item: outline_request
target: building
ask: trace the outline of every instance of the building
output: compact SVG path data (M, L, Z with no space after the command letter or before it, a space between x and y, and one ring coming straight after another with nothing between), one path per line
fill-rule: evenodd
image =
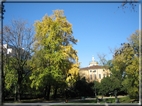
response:
M6 54L12 54L13 53L12 46L11 46L7 44L3 44L3 53Z
M85 77L85 79L89 82L96 80L96 81L100 82L104 77L109 76L110 76L110 72L109 69L106 68L106 67L98 65L99 64L95 61L94 57L92 57L92 61L90 62L88 67L81 68L79 72L79 74L81 78Z
M29 47L26 51L24 48L21 48L17 46L16 47L8 44L3 44L3 55L7 57L7 56L12 57L17 57L19 59L24 59L22 60L26 59L30 59L31 57L30 49ZM29 50L28 51L28 49L29 49Z

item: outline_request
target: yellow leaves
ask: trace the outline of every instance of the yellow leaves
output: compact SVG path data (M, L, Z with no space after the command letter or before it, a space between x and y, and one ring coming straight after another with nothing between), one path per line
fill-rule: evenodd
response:
M79 69L79 63L74 63L73 65L72 63L71 69L67 72L70 73L72 75L78 75Z
M62 10L54 10L53 12L54 14L52 15L56 18L59 18L64 16L64 11Z
M73 60L78 61L77 51L73 49L73 46L72 45L64 46L62 44L61 48L61 52L66 60L66 58L69 58Z
M35 36L37 39L40 38L44 39L45 38L46 38L51 29L51 25L52 26L54 22L53 21L49 16L45 15L40 23L40 21L35 22L35 25L34 23L36 33Z
M140 30L136 30L135 33L134 33L128 38L127 38L131 45L132 43L134 46L138 46L139 44L139 34L140 36L142 31Z
M59 23L61 30L67 33L68 34L72 34L72 25L67 21L65 16L64 15L63 16L64 12L63 10L55 10L54 13L55 22Z
M68 34L72 34L72 26L69 22L65 21L67 22L62 22L61 25L61 30L62 30Z
M40 83L45 83L45 79L49 81L49 82L52 80L58 81L58 79L62 79L64 73L64 77L69 71L72 75L72 77L68 77L67 80L70 80L74 82L75 79L78 74L79 68L78 64L72 64L78 62L78 60L77 51L73 49L72 43L76 44L76 40L72 35L72 25L69 23L64 15L64 12L61 10L56 10L53 15L49 16L45 15L42 19L41 21L37 21L35 24L35 32L36 30L35 38L36 42L34 46L35 51L36 51L33 57L34 58L32 62L33 62L32 67L34 67L34 70L31 78L33 85L38 86L40 86ZM51 77L52 77L52 79L48 78ZM35 77L38 76L38 78ZM50 76L49 74L50 72Z
M60 48L61 46L61 51L63 54L65 59L70 57L69 56L69 55L71 51L72 47L72 45L65 46L61 45Z
M69 86L71 86L76 82L79 72L79 65L81 64L77 63L73 63L75 64L72 64L70 70L69 68L68 75L70 75L66 78L66 82L67 82Z

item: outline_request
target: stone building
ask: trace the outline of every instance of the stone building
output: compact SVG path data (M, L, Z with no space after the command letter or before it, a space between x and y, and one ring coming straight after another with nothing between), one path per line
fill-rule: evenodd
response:
M92 61L90 62L88 67L81 68L79 72L79 74L81 78L85 77L85 79L89 82L94 81L95 80L100 82L104 77L109 76L110 76L110 72L109 69L105 68L107 67L101 66L95 61L94 57L92 57Z

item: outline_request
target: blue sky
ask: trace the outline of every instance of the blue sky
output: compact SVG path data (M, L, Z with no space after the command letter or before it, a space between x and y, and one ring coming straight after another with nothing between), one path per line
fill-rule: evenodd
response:
M92 58L93 55L95 59L95 60L99 62L99 58L98 58L97 54L106 54L106 58L107 60L112 59L112 55L109 48L113 49L116 48L120 47L120 44L126 42L128 37L138 29L139 29L139 8L138 3L135 9L138 12L131 11L131 9L127 8L123 10L122 8L118 8L118 6L121 6L121 3L4 3L6 12L4 14L4 21L3 19L4 25L9 24L11 24L10 23L12 19L22 19L27 20L30 24L34 24L35 21L40 20L41 20L44 15L46 14L51 15L53 10L59 9L64 10L64 13L67 18L67 19L73 26L73 34L75 38L79 40L79 42L74 47L78 52L79 62L81 62L81 67L85 67L88 66Z

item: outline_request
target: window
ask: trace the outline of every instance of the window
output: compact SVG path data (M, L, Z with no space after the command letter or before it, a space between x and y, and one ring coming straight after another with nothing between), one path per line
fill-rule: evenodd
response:
M99 78L101 79L101 74L99 74Z
M92 75L90 75L90 79L92 80Z
M89 71L92 72L92 70Z
M95 72L96 72L96 70L92 71Z
M94 74L94 79L96 79L96 74Z

